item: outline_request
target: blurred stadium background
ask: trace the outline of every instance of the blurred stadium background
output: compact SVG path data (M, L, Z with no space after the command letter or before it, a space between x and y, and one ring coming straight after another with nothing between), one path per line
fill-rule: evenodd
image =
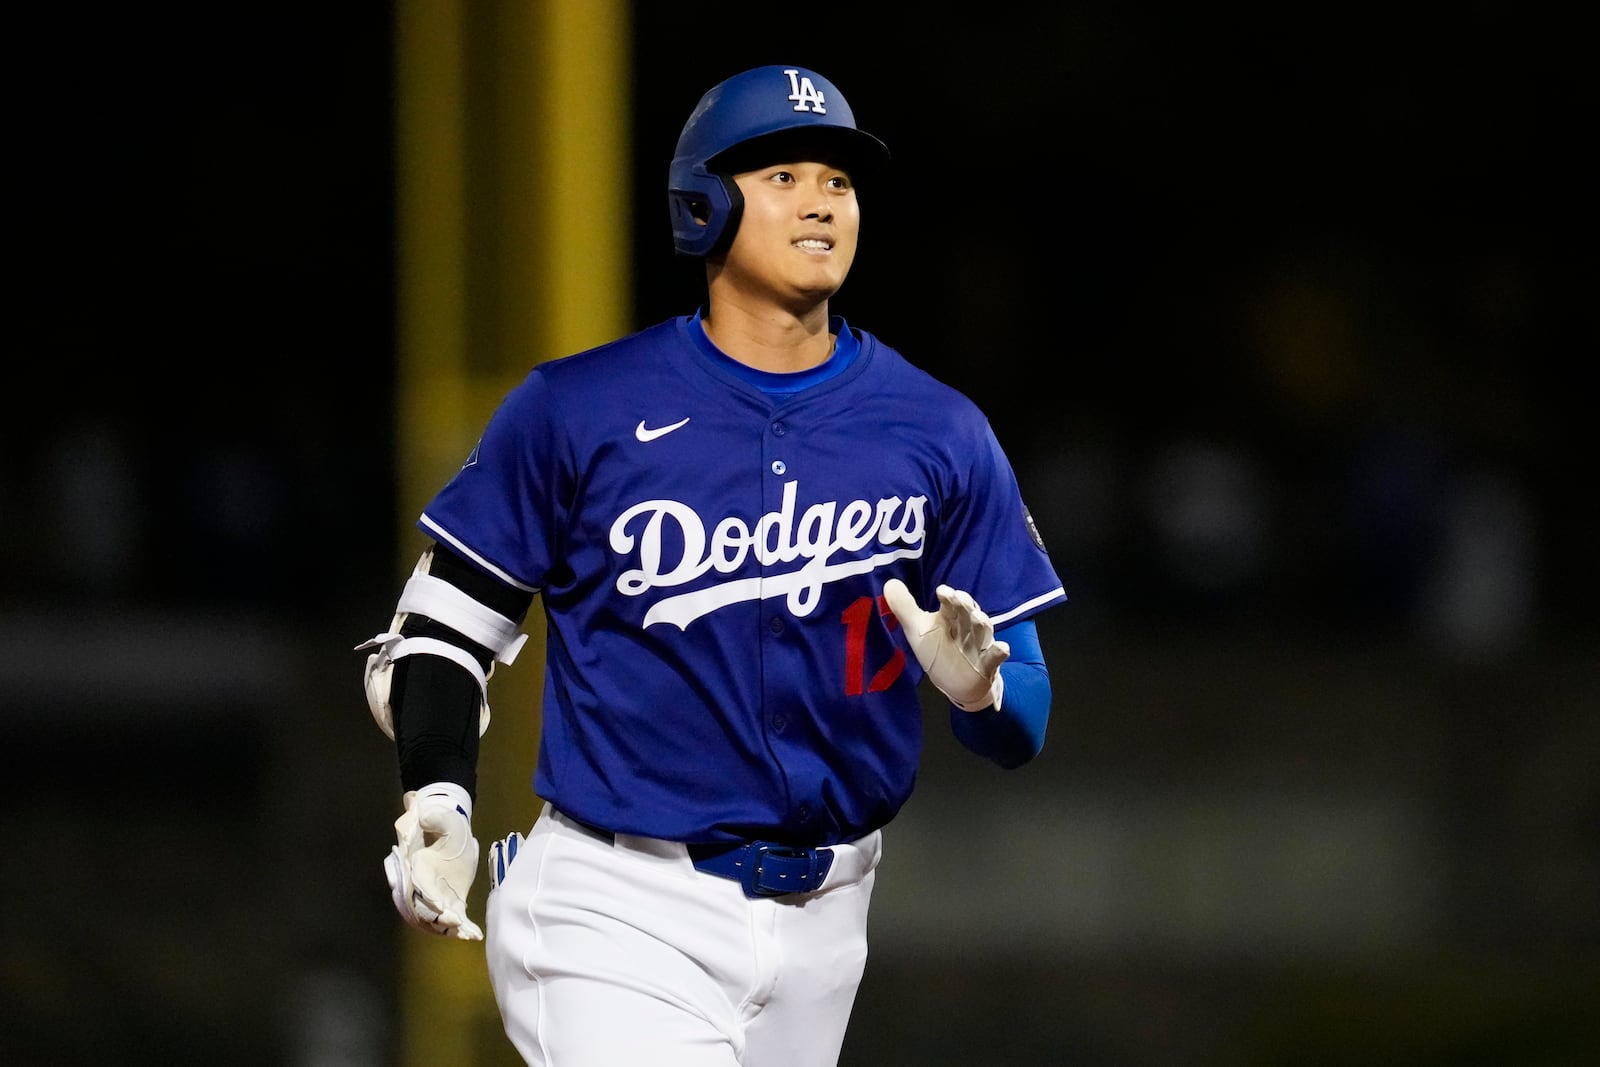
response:
M843 1064L1568 1065L1600 1055L1600 714L1591 417L1583 370L1596 352L1590 66L1575 25L1515 3L1403 6L868 4L832 8L566 0L29 9L12 20L13 352L0 421L0 719L9 766L1 818L8 921L0 942L0 1063L30 1064L510 1064L475 949L411 936L392 914L380 870L398 797L392 753L367 717L353 645L384 625L421 542L409 522L498 397L532 363L693 306L699 275L672 256L660 182L680 124L704 87L757 62L797 62L826 71L898 161L888 185L866 191L863 252L837 307L989 409L1073 600L1040 623L1058 699L1045 754L1009 775L965 757L932 707L922 786L888 836L869 963ZM494 775L480 837L526 820L533 716L496 701ZM529 695L539 667L525 660L497 680Z

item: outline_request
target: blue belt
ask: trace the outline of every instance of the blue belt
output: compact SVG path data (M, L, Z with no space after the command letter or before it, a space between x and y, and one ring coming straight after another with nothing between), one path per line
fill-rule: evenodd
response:
M760 898L812 891L821 886L833 862L834 854L832 848L799 848L761 841L732 844L691 844L686 847L693 866L704 873L740 882L747 897ZM565 818L585 832L613 845L616 836L611 832L584 822L563 811Z
M694 867L703 872L740 882L747 897L760 898L812 891L821 886L833 862L834 854L831 848L798 848L760 841L729 845L690 844L687 849Z

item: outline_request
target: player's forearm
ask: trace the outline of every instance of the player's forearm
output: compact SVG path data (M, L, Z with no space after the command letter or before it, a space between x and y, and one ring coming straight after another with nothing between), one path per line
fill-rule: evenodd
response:
M1012 653L999 669L1004 686L1000 709L989 708L969 713L951 705L951 728L955 735L967 748L1007 769L1018 767L1032 760L1042 749L1052 701L1052 689L1035 625L1030 619L996 631L994 639L1006 642Z
M423 558L428 581L434 584L426 597L408 599L403 595L396 622L400 634L420 652L395 659L389 697L403 789L409 791L442 782L459 784L474 796L480 737L487 723L487 680L497 656L509 642L508 635L530 607L532 594L507 586L475 568L444 545L433 545Z
M478 724L480 693L476 680L449 660L430 656L409 657L397 663L393 699L396 744L403 790L414 790L436 782L452 782L463 786L475 797L476 770L479 748Z
M1012 769L1031 761L1042 750L1048 721L1052 694L1048 671L1042 663L1009 661L999 668L1005 683L1001 708L967 712L952 705L950 710L951 728L958 740L970 750L991 760L1003 768Z

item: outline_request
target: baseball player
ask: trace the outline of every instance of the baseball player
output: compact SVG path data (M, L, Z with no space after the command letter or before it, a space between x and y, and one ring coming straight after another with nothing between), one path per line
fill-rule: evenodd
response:
M920 761L923 677L949 698L951 727L964 746L1008 769L1030 761L1042 748L1052 692L1032 617L1067 599L990 425L973 403L828 309L856 257L860 202L889 156L826 77L795 65L739 72L706 93L685 123L669 171L669 204L676 251L703 261L708 293L700 308L594 349L537 365L497 408L465 463L426 506L417 523L427 541L388 630L369 640L365 684L373 716L396 742L404 801L386 871L398 912L412 924L446 937L483 938L465 905L481 856L470 825L479 739L489 724L488 678L522 647L521 624L536 597L548 622L541 736L527 833L513 833L488 848L487 965L507 1035L529 1064L563 1067L817 1067L837 1062L866 958L868 910L885 829L909 797Z

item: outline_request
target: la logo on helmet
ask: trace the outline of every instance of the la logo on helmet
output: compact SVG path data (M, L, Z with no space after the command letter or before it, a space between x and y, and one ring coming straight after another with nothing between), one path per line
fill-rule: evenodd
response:
M788 98L795 101L794 111L799 112L808 111L818 114L826 114L825 99L822 93L816 89L809 76L800 77L797 69L788 69L783 72L788 76L791 91Z

